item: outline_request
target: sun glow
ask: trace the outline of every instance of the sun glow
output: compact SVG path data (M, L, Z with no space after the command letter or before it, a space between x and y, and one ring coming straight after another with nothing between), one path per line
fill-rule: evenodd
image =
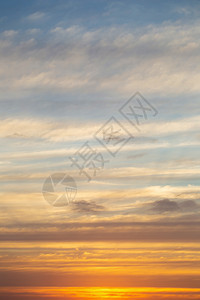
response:
M61 300L68 299L81 300L110 299L115 299L122 300L126 299L128 300L135 299L133 300L146 299L152 300L155 299L189 299L199 299L199 295L200 289L178 288L152 288L148 287L138 288L128 288L130 287L123 288L119 288L91 287L57 287L49 288L51 287L39 288L14 288L0 288L1 293L5 294L9 293L17 295L17 294L34 295L37 299L41 299L44 297L50 299L57 299Z

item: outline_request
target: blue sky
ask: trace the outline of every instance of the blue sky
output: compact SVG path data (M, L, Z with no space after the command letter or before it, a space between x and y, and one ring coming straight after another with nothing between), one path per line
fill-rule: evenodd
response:
M12 7L9 2L5 2L1 1L1 30L14 28L21 29L26 29L30 26L24 22L24 18L39 12L46 15L47 19L36 26L45 29L60 24L67 26L76 25L84 26L88 28L96 28L104 26L116 25L141 26L148 24L158 24L169 21L190 21L200 16L198 11L199 5L199 0L183 1L161 1L157 0L149 1L142 0L133 1L129 0L123 1L108 1L104 0L96 1L76 1L64 1L60 0L56 1L22 1L12 0Z
M1 41L0 50L1 77L0 90L1 96L0 131L2 162L2 190L8 197L12 192L18 196L27 194L37 198L37 205L42 206L45 213L49 206L44 200L41 193L44 180L53 172L68 172L75 177L80 187L77 201L94 201L94 194L106 201L105 191L118 191L122 193L126 190L130 190L126 206L126 211L132 198L131 207L170 197L175 200L181 189L195 190L199 183L199 92L199 1L130 1L22 1L0 2ZM109 161L102 172L89 183L85 182L77 170L71 167L69 158L88 140L94 148L102 151ZM93 136L112 115L135 137L120 150L116 157L111 157L106 149L102 149ZM154 118L150 116L139 132L120 114L119 109L138 90L159 112ZM155 189L155 200L148 194L139 201L134 195L134 189ZM121 219L122 203L116 199L115 206L119 208ZM106 210L110 208L109 200L106 204ZM19 205L25 205L18 200Z

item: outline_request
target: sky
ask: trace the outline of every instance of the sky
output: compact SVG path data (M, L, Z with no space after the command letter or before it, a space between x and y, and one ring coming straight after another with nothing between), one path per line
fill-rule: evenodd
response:
M102 299L200 299L200 236L199 232L200 218L200 161L199 157L200 135L199 131L200 121L199 115L200 79L199 71L200 51L200 1L171 0L167 1L150 0L64 0L12 0L0 1L0 170L0 295L4 300L31 299L85 300Z

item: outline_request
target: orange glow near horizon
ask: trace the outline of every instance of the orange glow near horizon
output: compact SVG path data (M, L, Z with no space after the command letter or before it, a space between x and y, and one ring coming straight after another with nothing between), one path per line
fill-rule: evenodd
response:
M24 299L23 296L27 297L26 300L30 296L34 296L38 299L72 299L76 300L80 299L84 300L107 299L116 299L121 300L125 299L130 300L134 298L135 300L140 299L147 299L151 300L156 299L189 299L199 299L200 289L178 288L128 288L114 288L92 287L87 288L85 287L70 287L66 288L62 287L53 288L49 287L39 288L40 287L35 288L29 287L30 288L14 287L8 288L1 288L0 291L3 295L9 294L10 295L21 295L22 299Z

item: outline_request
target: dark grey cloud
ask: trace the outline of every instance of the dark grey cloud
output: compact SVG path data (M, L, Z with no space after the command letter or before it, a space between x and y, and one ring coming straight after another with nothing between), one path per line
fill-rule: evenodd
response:
M154 213L165 213L184 212L196 212L200 207L194 200L186 200L178 201L167 199L161 199L163 200L158 200L149 204L147 204L148 210Z
M171 200L167 199L162 199L164 200L159 200L154 202L150 204L150 210L154 212L159 213L172 212L176 211L180 209L176 201Z
M83 200L75 202L74 201L72 208L73 211L81 213L89 213L87 214L99 213L105 210L105 207L101 205L97 204L93 201L88 201Z
M127 159L135 159L143 157L147 154L145 153L136 153L138 154L129 155L128 154Z
M11 227L6 231L4 227L0 233L0 241L51 241L57 242L72 241L118 241L122 242L128 241L135 242L133 241L160 242L168 241L175 242L200 242L199 222L194 222L191 220L187 222L171 222L168 219L168 222L119 222L115 222L73 223L71 224L66 222L62 224L51 224L49 223L45 225L40 223L41 227L33 226L27 226L24 224ZM22 228L26 229L26 233L23 229Z
M186 200L181 202L180 201L179 206L180 208L185 211L195 211L199 209L200 207L194 200Z

